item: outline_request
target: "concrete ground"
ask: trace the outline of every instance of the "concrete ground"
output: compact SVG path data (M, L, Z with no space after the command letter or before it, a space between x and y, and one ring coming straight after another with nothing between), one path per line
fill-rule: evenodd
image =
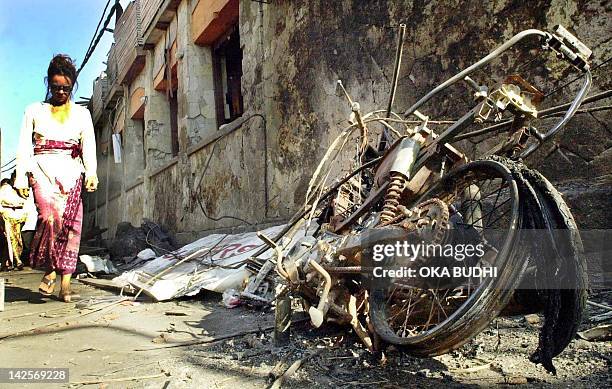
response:
M589 342L577 339L555 361L559 375L553 376L527 360L537 344L538 323L530 324L522 317L497 319L494 325L457 351L436 358L417 358L402 354L392 348L386 352L386 362L368 353L348 329L329 325L314 331L307 322L294 325L290 346L275 348L271 341L272 312L243 307L228 309L219 304L220 296L212 293L172 302L156 303L149 301L121 302L115 293L74 282L73 289L83 297L80 303L65 304L54 298L43 298L36 292L42 274L37 271L28 270L21 272L0 273L7 281L5 311L0 313L0 353L1 367L69 368L70 384L37 384L33 387L164 388L266 388L295 361L305 359L302 365L285 385L295 387L452 387L506 385L521 384L533 387L612 387L610 372L612 349L610 342ZM33 384L0 384L4 388L29 387Z

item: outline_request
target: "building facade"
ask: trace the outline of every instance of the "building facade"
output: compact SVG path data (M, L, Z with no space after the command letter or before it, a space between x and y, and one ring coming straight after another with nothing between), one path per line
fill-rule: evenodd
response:
M134 0L124 11L114 29L115 42L109 52L106 72L95 81L91 107L97 137L99 190L85 199L85 228L108 228L107 237L113 237L117 223L126 220L137 226L144 217L170 228L183 243L213 231L250 230L287 220L303 201L309 178L326 148L351 110L338 92L336 80L340 79L365 111L386 107L392 75L398 22L408 23L402 70L395 105L400 112L437 84L482 56L514 34L526 28L548 29L559 23L573 30L594 52L594 65L611 55L609 14L602 5L586 1L540 1L528 5L508 0L492 2L425 2L374 0L366 2L354 0L323 1L285 0ZM588 179L610 192L610 160L609 111L578 116L554 144L556 148L544 148L529 161L554 180ZM530 61L535 67L535 80L550 92L562 84L548 81L550 75L571 71L534 61L529 51L504 55L489 71L490 78L502 80L507 71ZM453 118L470 105L470 94L454 90L437 104L426 108L431 117ZM593 91L610 89L610 74L602 66L597 73ZM575 83L550 96L548 105L567 100L579 85ZM463 144L468 152L482 146Z

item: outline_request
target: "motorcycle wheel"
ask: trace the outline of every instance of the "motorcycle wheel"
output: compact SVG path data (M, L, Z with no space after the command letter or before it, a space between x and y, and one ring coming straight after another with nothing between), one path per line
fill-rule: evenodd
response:
M522 210L517 183L509 169L502 163L490 160L481 160L466 164L447 174L413 204L405 204L408 208L433 198L443 200L449 207L452 220L454 214L469 228L477 230L487 243L487 264L497 267L497 277L481 277L475 280L471 277L459 288L447 289L429 288L425 289L393 283L380 287L372 287L370 295L370 316L376 333L385 341L406 350L415 355L426 356L440 355L460 347L481 331L495 318L511 297L525 267L521 248L517 244L517 231L521 223ZM469 213L479 209L480 214L473 218ZM477 193L472 194L472 188L478 188Z

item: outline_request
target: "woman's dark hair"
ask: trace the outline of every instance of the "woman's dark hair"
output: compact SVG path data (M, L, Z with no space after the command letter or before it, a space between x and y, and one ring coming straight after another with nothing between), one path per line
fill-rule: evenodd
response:
M77 71L75 65L73 61L68 55L64 54L56 54L52 59L49 65L47 72L47 77L45 78L45 82L47 86L46 99L47 101L51 96L49 82L54 76L59 75L68 77L71 80L73 87L72 93L76 90L77 86Z

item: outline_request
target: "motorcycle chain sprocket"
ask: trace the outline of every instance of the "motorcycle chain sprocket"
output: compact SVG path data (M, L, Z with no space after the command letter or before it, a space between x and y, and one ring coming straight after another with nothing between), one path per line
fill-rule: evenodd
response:
M407 212L407 217L398 224L407 230L412 231L416 230L419 235L428 242L434 244L442 244L445 240L449 226L449 210L447 204L438 198L434 198L425 201L419 204Z

